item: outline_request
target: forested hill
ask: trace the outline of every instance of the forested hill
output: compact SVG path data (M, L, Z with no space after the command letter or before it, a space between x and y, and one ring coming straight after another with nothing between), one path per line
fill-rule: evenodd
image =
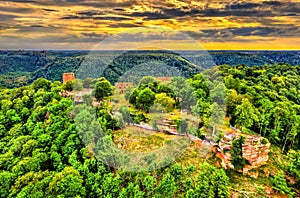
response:
M179 69L179 73L186 77L189 77L198 72L193 63L206 67L213 65L220 65L224 64L233 65L238 65L243 64L249 66L259 66L275 64L282 62L292 65L299 65L300 61L300 51L208 51L211 57L210 61L207 53L203 52L195 53L195 51L183 52L189 55L188 60L177 54L183 54L179 51L175 53L163 51L133 51L124 56L121 51L98 51L101 62L105 66L111 63L110 67L106 71L106 77L111 81L116 81L122 72L124 72L128 69L132 68L132 63L136 64L147 63L145 70L148 71L152 69L151 65L159 64L158 68L162 68L162 65L172 65L175 69ZM38 78L42 77L52 81L57 80L61 81L63 72L76 72L80 65L85 61L89 51L0 51L0 85L6 87L18 87L32 82ZM99 60L88 60L95 63L99 65ZM165 73L165 75L172 75L172 73ZM124 57L127 60L124 63ZM172 63L169 62L171 58ZM153 73L160 73L155 71Z
M201 197L209 198L246 197L285 197L299 197L300 177L300 67L279 64L275 66L254 67L221 65L219 69L197 74L189 79L179 77L166 84L161 84L153 77L146 77L140 81L139 86L127 91L123 96L123 101L118 101L122 96L118 93L113 95L113 86L104 78L100 78L94 83L87 79L83 82L77 81L77 88L95 87L95 94L85 95L81 104L74 105L72 98L61 93L72 90L72 86L39 78L30 85L12 89L0 89L0 198L25 197L43 198L66 197L133 197L138 198L147 197L166 198L180 197L184 198ZM169 145L174 136L156 133L146 137L139 132L132 131L141 135L136 136L125 133L126 126L146 122L150 124L160 117L147 111L155 103L160 104L175 117L180 107L193 113L201 123L195 126L187 124L186 119L178 116L173 121L179 123L178 131L184 134L189 133L203 139L203 144L194 141L174 160L152 152L137 161L139 166L155 167L152 171L132 172L113 166L105 159L117 159L116 162L129 163L127 156L118 158L114 157L118 150L111 144L121 145L120 150L130 149L130 145L137 149L146 148L158 149L164 145ZM224 78L227 108L226 112L227 118L222 129L229 130L229 123L242 131L241 138L232 143L232 150L223 153L231 153L234 169L228 169L220 164L218 157L209 151L205 139L211 117L218 108L216 103L211 104L211 98L217 98L221 96L208 93L208 83L204 80L208 78L214 79L219 71ZM243 154L244 135L260 135L264 137L264 144L271 143L268 163L252 171L251 177L239 172L241 168L248 163ZM196 105L185 105L192 103L180 102L176 106L176 97L186 101L192 98L187 96L196 96ZM100 105L92 109L87 105L93 103L94 95ZM218 84L215 89L219 90L224 84ZM96 118L88 112L96 112ZM186 131L182 131L184 125L188 126ZM125 140L123 145L119 142L121 138ZM116 107L120 113L114 114ZM157 156L159 161L153 161ZM218 110L218 115L223 110Z

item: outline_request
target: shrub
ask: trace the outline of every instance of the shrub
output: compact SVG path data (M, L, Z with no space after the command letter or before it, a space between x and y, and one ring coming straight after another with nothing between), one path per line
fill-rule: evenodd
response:
M269 142L267 138L263 138L262 142L260 143L264 144L268 144Z
M293 197L293 194L295 193L292 193L290 188L287 186L286 179L285 179L283 171L281 171L277 173L275 177L271 179L272 183L272 185L273 189L283 194L285 194L289 196L289 197Z

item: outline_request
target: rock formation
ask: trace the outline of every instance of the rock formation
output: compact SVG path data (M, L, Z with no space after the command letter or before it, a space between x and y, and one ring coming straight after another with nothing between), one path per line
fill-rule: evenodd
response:
M244 141L242 145L242 157L247 160L247 164L244 165L242 171L245 174L247 174L249 170L260 167L260 166L265 164L268 160L268 156L270 145L267 140L263 137L256 135L244 135ZM235 133L226 133L222 138L219 142L219 143L216 150L217 155L222 161L222 165L226 168L231 168L233 169L234 167L232 163L232 149L233 145L232 144L233 140L241 136Z
M268 156L270 145L263 137L254 135L249 135L245 140L245 141L242 148L243 158L244 158L250 163L246 165L245 165L243 169L243 173L248 173L248 171L254 168L257 168L267 163L269 157Z

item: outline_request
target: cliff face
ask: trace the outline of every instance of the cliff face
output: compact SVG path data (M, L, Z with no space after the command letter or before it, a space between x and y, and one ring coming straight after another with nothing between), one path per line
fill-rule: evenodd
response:
M247 174L249 170L260 167L261 166L267 163L268 159L268 156L270 145L263 137L256 135L245 135L244 137L244 141L241 146L242 156L240 156L248 162L243 166L242 171L245 174ZM217 152L217 156L222 159L222 165L226 168L230 168L234 169L234 165L232 164L232 160L233 158L232 153L233 147L232 142L239 137L239 135L234 133L229 133L224 135L220 141L218 147L216 151Z

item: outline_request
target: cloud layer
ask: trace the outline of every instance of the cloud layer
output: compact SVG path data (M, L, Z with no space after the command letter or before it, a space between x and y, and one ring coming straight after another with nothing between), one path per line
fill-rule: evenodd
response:
M158 26L171 28L187 34L207 47L212 49L225 48L232 49L248 43L247 48L258 46L266 48L299 49L300 39L300 0L237 0L233 1L209 0L199 2L190 0L179 1L171 0L164 1L158 0L151 0L147 1L137 0L38 0L1 0L0 5L0 39L2 49L38 49L42 48L55 49L73 49L77 48L92 49L94 44L110 36L139 27L149 27ZM179 40L171 36L170 39ZM147 33L142 36L148 37Z

